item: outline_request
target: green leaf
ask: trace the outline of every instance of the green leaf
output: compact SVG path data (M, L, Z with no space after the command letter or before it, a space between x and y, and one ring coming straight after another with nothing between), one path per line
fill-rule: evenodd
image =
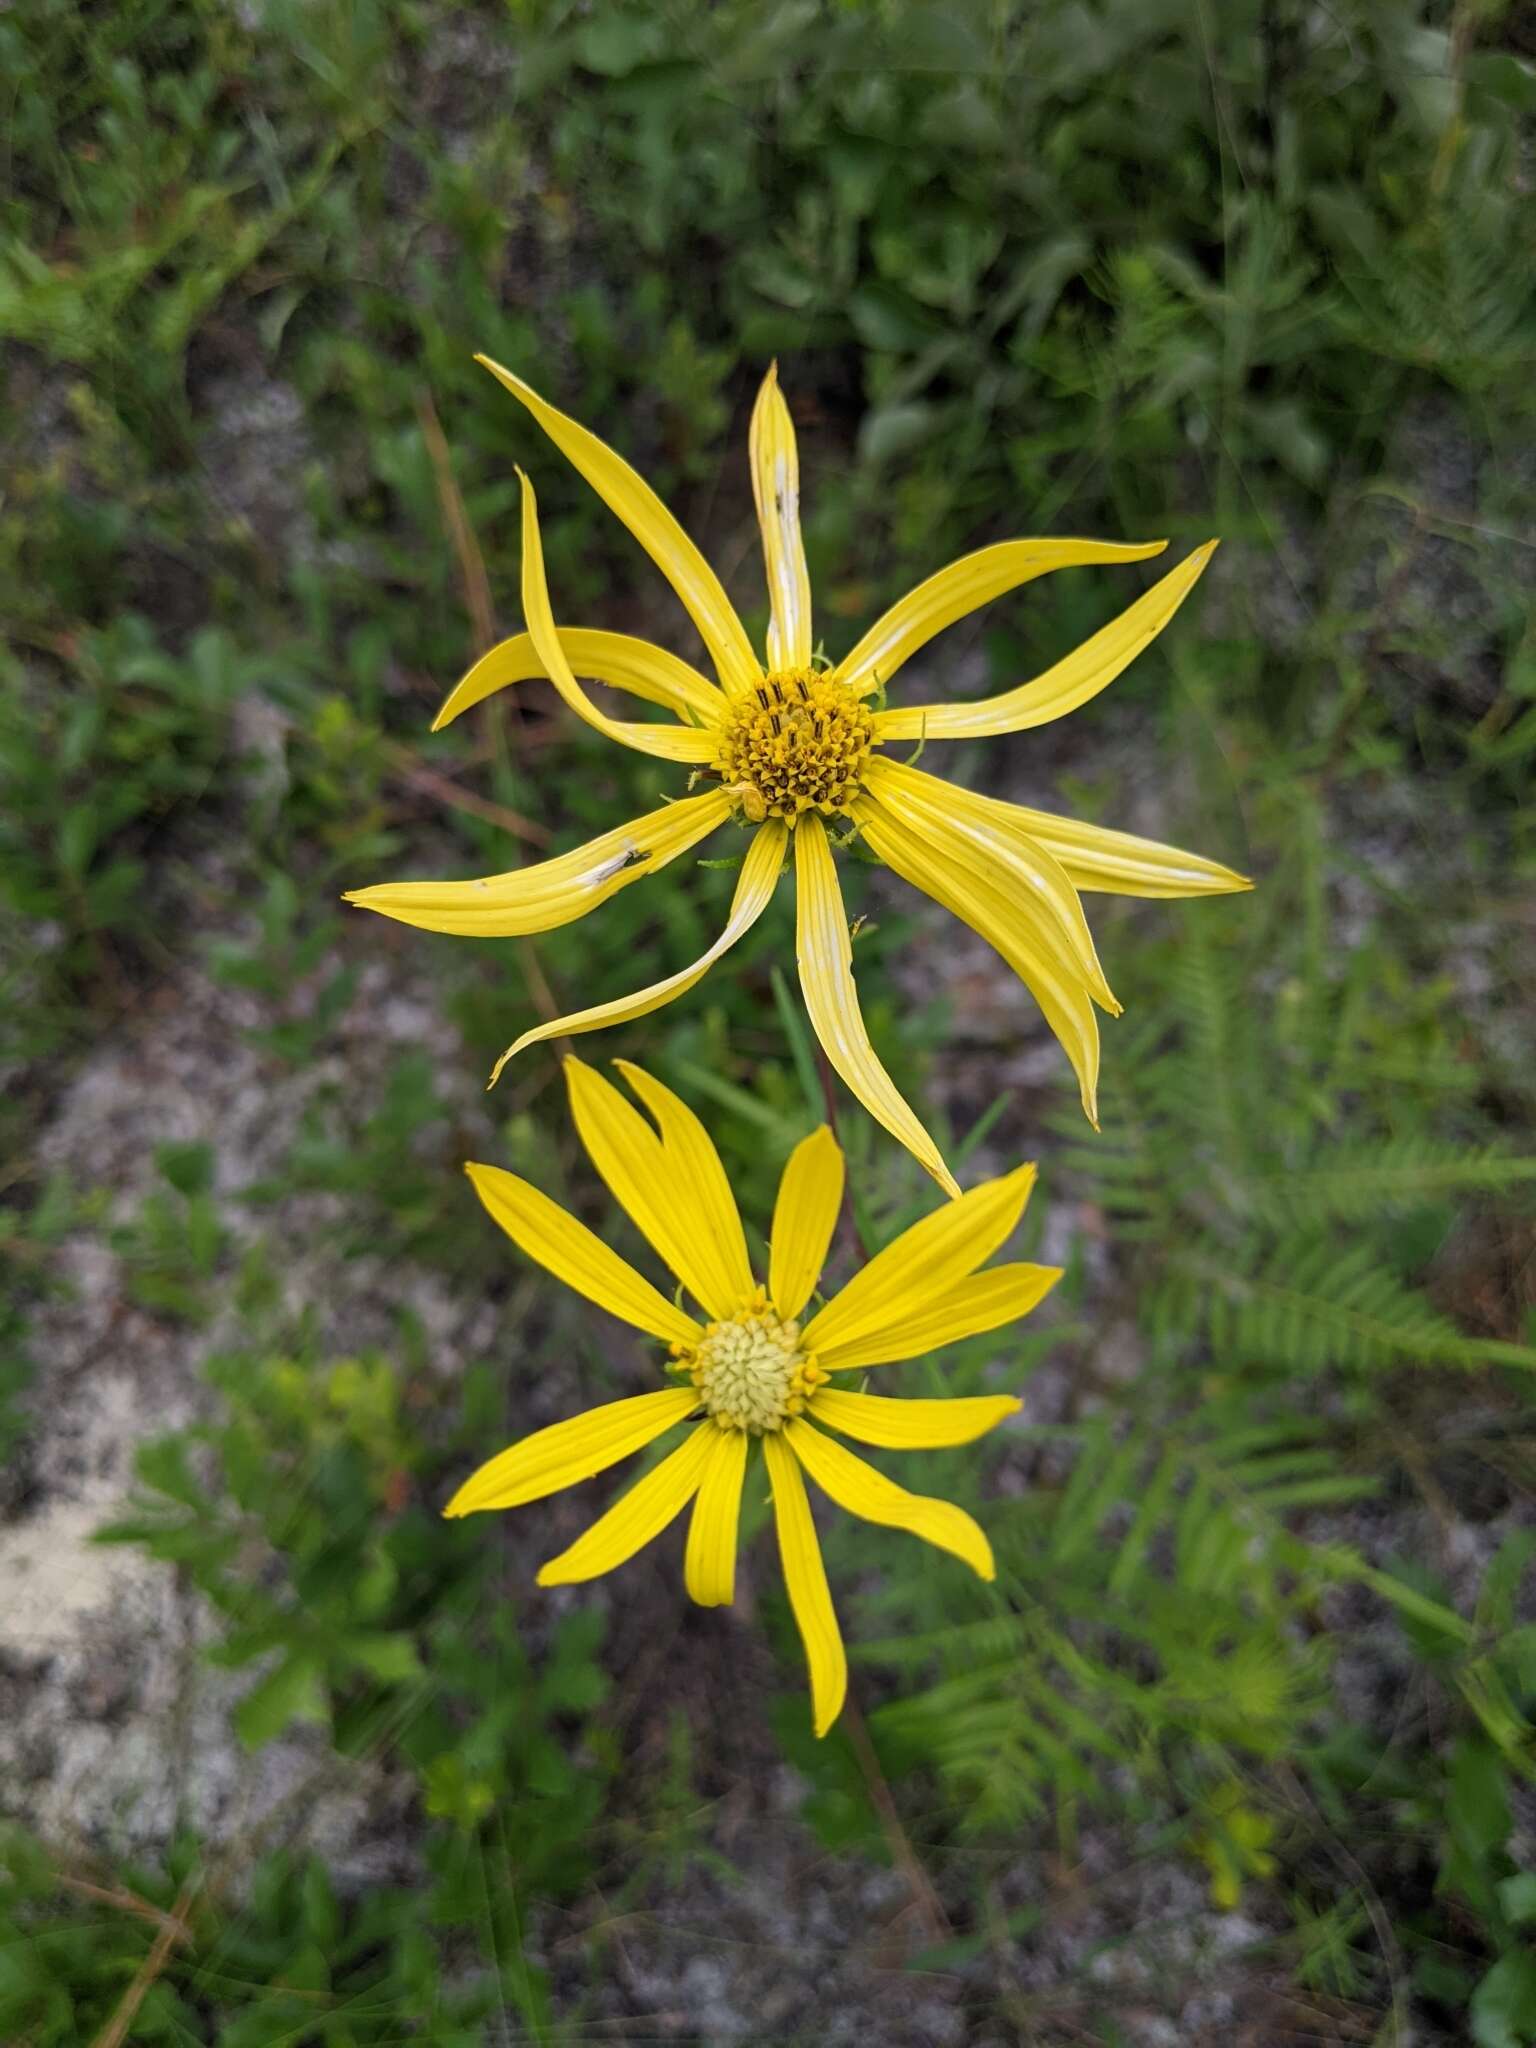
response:
M1521 1948L1504 1955L1484 1977L1473 1994L1468 2012L1472 2037L1478 2048L1530 2048L1536 2041L1536 1952Z
M156 1146L154 1156L156 1168L163 1178L182 1195L190 1197L207 1194L212 1188L214 1164L213 1148L206 1143L176 1142Z
M424 1677L425 1671L411 1636L403 1633L349 1636L341 1646L343 1656L361 1666L383 1682L408 1682Z
M238 1705L234 1714L235 1730L245 1747L255 1750L278 1735L295 1719L328 1727L331 1716L322 1660L310 1650L292 1650Z

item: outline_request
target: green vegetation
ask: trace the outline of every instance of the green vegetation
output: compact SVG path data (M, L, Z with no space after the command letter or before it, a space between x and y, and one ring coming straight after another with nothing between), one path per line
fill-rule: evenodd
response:
M155 1837L38 1824L14 1768L0 1872L0 2038L38 2048L128 2040L333 2048L617 2038L836 2040L805 2003L727 2034L678 1988L705 1917L779 1881L749 1843L812 1845L843 1905L892 1866L879 1972L911 1965L976 2041L1139 2041L1134 2014L1167 2011L1186 2040L1238 2038L1238 2017L1179 2017L1206 1964L1157 1943L1156 1872L1235 1929L1246 2038L1536 2044L1536 1673L1531 950L1536 299L1528 243L1536 58L1529 8L1487 0L1292 1L696 0L448 6L441 0L128 0L108 11L41 0L1 13L0 333L7 339L0 571L10 634L0 661L0 1511L24 1528L62 1379L158 1346L188 1382L175 1417L138 1409L137 1485L103 1536L207 1620L191 1658L232 1752L303 1756L282 1800L238 1827L188 1793ZM611 998L694 957L719 925L731 875L683 864L571 930L486 948L341 914L340 891L397 875L487 873L570 846L675 788L664 770L582 732L530 685L431 737L431 715L486 633L519 625L515 462L536 477L557 616L676 640L681 618L638 551L471 356L513 364L640 464L763 623L744 451L751 392L775 353L800 426L811 572L834 655L890 596L969 545L1029 530L1226 542L1178 624L1104 698L1060 727L946 757L958 779L1200 848L1259 877L1252 898L1089 908L1126 1018L1107 1029L1099 1138L1024 998L951 969L957 930L849 862L865 1010L886 1060L972 1162L1041 1161L1027 1232L1068 1275L1026 1330L899 1369L909 1392L1021 1389L1023 1426L977 1452L926 1454L922 1484L974 1507L999 1551L995 1586L845 1518L826 1542L865 1713L813 1744L789 1613L768 1571L750 1622L700 1620L667 1561L578 1598L537 1593L543 1511L447 1525L435 1509L488 1447L634 1384L634 1353L514 1259L461 1183L466 1155L499 1160L586 1208L553 1049L532 1051L483 1099L491 1060L544 1010ZM707 1115L750 1214L822 1101L784 984L793 926L779 905L697 992L590 1050L641 1057ZM1004 686L1049 663L1124 600L1107 571L1047 578L937 645L959 692ZM930 1201L918 1170L851 1108L842 1117L864 1235L879 1244ZM385 1802L388 1881L333 1867L298 1823L337 1787ZM125 1143L113 1129L169 1061L206 1114ZM64 1360L84 1249L107 1264L106 1341ZM0 1712L46 1674L7 1641ZM856 1980L845 2038L928 2040L859 2010ZM227 1122L219 1067L263 1107ZM72 1088L112 1083L63 1129ZM765 1795L787 1760L801 1804Z

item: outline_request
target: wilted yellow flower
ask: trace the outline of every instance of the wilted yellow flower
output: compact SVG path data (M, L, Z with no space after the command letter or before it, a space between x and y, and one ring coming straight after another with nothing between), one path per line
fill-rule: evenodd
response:
M668 1298L592 1232L525 1180L486 1164L466 1167L484 1206L524 1253L609 1312L665 1343L679 1385L619 1400L535 1432L476 1470L445 1508L449 1516L526 1504L588 1479L686 1422L687 1435L566 1550L538 1571L541 1586L587 1581L625 1563L693 1503L685 1556L686 1589L703 1606L732 1602L739 1505L753 1443L761 1445L788 1593L809 1660L816 1733L825 1734L844 1704L847 1665L804 1484L805 1473L837 1504L874 1523L902 1528L958 1556L986 1580L995 1576L991 1549L980 1526L956 1504L907 1492L822 1430L899 1451L957 1445L976 1439L1021 1406L1013 1396L902 1400L840 1389L839 1375L906 1359L1012 1321L1034 1307L1059 1277L1058 1269L1020 1262L980 1271L1021 1217L1035 1177L1032 1165L972 1189L912 1226L807 1318L838 1216L845 1182L842 1153L826 1126L799 1143L784 1168L771 1221L767 1286L758 1283L725 1169L702 1123L673 1092L634 1064L616 1062L654 1123L593 1069L571 1057L564 1064L576 1127L600 1175L701 1313Z
M507 684L546 674L575 715L617 742L688 767L709 785L550 861L481 880L392 883L351 892L347 900L428 930L488 937L534 934L572 921L695 846L733 815L756 824L727 922L717 941L692 965L632 995L536 1026L514 1043L494 1070L533 1042L636 1019L689 990L764 912L792 846L797 886L797 961L809 1015L830 1062L860 1101L952 1195L959 1192L936 1146L873 1052L854 987L849 930L825 818L843 818L878 858L987 938L1029 988L1075 1065L1086 1115L1095 1121L1099 1042L1094 1004L1118 1015L1079 901L1080 888L1168 898L1247 889L1245 878L1195 854L962 790L889 755L891 743L951 740L1035 728L1078 708L1110 683L1169 621L1217 545L1201 546L1085 644L1038 678L984 701L886 708L883 695L902 664L944 628L994 597L1062 566L1143 560L1167 545L1025 539L986 546L931 576L890 609L840 662L823 668L813 652L810 589L800 529L798 457L790 415L771 368L752 414L749 455L772 600L765 661L759 662L721 584L681 527L637 473L600 439L546 403L517 376L481 357L642 543L690 612L718 673L718 685L674 655L626 634L555 625L546 584L534 491L524 476L522 597L528 628L476 662L444 703L435 730ZM631 723L606 716L577 681L576 671L666 708L674 723Z

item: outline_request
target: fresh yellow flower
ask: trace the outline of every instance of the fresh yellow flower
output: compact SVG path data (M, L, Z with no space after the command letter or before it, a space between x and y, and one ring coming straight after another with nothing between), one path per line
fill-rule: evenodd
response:
M529 1183L491 1165L466 1166L480 1200L521 1251L601 1307L666 1344L681 1385L622 1399L538 1431L486 1462L451 1498L447 1516L524 1505L588 1479L688 1421L688 1434L567 1549L538 1571L540 1586L586 1581L622 1565L693 1503L685 1556L686 1589L703 1606L732 1602L740 1499L753 1441L761 1444L789 1598L808 1654L816 1734L825 1734L844 1704L847 1665L804 1484L805 1472L837 1504L872 1522L904 1529L956 1555L989 1581L996 1570L985 1533L958 1505L906 1491L822 1431L901 1451L972 1442L1021 1406L1012 1396L904 1400L839 1389L836 1376L915 1357L950 1341L998 1328L1031 1310L1058 1279L1060 1270L1022 1262L978 1270L1004 1243L1024 1210L1036 1173L1030 1165L964 1193L905 1232L807 1318L843 1200L844 1168L841 1150L825 1125L795 1147L781 1177L771 1226L767 1286L755 1279L741 1219L720 1158L700 1120L674 1093L634 1064L616 1063L654 1123L593 1069L571 1057L564 1066L576 1128L602 1179L680 1284L670 1300L605 1243ZM698 1317L680 1305L684 1290L698 1304Z
M928 578L888 611L838 664L823 669L813 653L810 590L800 528L796 436L773 368L763 382L750 425L750 462L772 600L765 661L759 662L723 587L681 527L637 473L600 439L546 403L517 376L481 357L650 553L692 616L718 673L718 685L674 655L629 635L555 625L547 592L534 491L523 476L523 602L528 628L479 659L444 702L435 730L506 685L546 674L575 715L617 742L688 767L709 785L550 861L481 880L404 882L351 891L347 900L427 930L487 937L534 934L572 921L695 846L733 814L756 825L727 922L717 941L692 965L632 995L538 1025L516 1040L494 1070L534 1042L640 1018L690 989L764 912L792 846L798 898L797 960L808 1012L830 1062L857 1098L953 1196L959 1191L936 1146L873 1052L855 991L849 930L825 819L843 817L877 857L987 938L1028 987L1075 1065L1086 1115L1095 1122L1099 1040L1094 1004L1118 1015L1082 911L1079 889L1171 898L1247 889L1247 879L1198 855L970 792L890 757L891 743L952 740L1035 728L1076 709L1109 684L1172 618L1217 545L1206 542L1082 646L1039 677L985 701L884 708L884 693L901 665L944 628L1002 593L1064 566L1144 560L1167 544L1022 539L980 548ZM672 723L632 723L606 716L577 681L577 671L669 710Z

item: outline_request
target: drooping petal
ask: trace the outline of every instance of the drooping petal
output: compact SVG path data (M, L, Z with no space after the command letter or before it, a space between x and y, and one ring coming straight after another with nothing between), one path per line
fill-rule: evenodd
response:
M788 1443L810 1476L839 1506L868 1521L905 1530L959 1557L985 1580L996 1577L990 1542L972 1516L954 1503L913 1493L891 1480L835 1440L824 1436L803 1418L790 1422L783 1431Z
M1115 680L1173 617L1219 544L1213 540L1202 545L1108 625L1041 676L1004 693L978 702L903 707L878 713L874 722L877 742L905 739L946 740L999 734L1038 727L1072 712Z
M743 862L727 923L714 943L692 965L627 996L546 1022L527 1031L498 1058L490 1079L494 1086L506 1064L529 1046L548 1039L577 1034L639 1018L667 1004L692 988L718 959L735 944L767 908L784 861L788 834L781 820L769 820L756 832Z
M1139 561L1164 551L1167 541L1127 544L1071 539L1027 539L994 544L960 558L915 587L882 616L834 671L836 679L865 694L887 683L901 665L939 632L997 597L1051 571L1071 566Z
M1018 1262L975 1273L945 1293L856 1338L817 1349L817 1364L829 1371L856 1370L923 1356L941 1346L1006 1325L1033 1310L1060 1278L1061 1268Z
M872 798L863 797L854 810L870 848L897 873L969 925L994 947L1027 987L1073 1063L1085 1113L1097 1129L1096 1088L1100 1055L1098 1024L1088 986L1079 965L1043 922L1029 925L1023 917L1021 905L989 884L962 855L960 859L917 833Z
M643 724L615 720L600 711L576 679L565 655L550 607L538 522L536 495L528 476L519 470L523 494L523 524L522 598L530 638L547 674L567 706L586 723L616 742L664 759L701 765L714 761L719 741L712 731L691 726Z
M707 1419L694 1428L679 1446L634 1485L575 1542L540 1568L536 1582L543 1587L587 1581L616 1568L632 1557L673 1521L699 1488L718 1428Z
M844 905L821 816L809 811L801 816L795 830L797 898L797 960L803 993L814 1030L834 1069L871 1114L904 1145L951 1196L960 1192L935 1145L878 1060L863 1023L852 972L852 950Z
M720 789L671 803L603 834L566 854L507 873L463 881L439 880L397 882L346 892L347 902L427 931L491 938L518 936L546 931L576 920L635 882L653 873L709 835L730 815L733 800Z
M755 1283L741 1219L728 1176L714 1144L700 1118L678 1095L636 1064L620 1059L614 1063L654 1119L660 1134L664 1167L701 1245L706 1251L723 1296L734 1292L738 1306L754 1294Z
M731 1605L734 1595L734 1578L740 1503L749 1442L744 1431L716 1429L691 1518L685 1557L685 1583L692 1600L703 1606Z
M443 1510L445 1516L456 1517L479 1511L519 1506L580 1483L649 1444L687 1416L697 1405L697 1395L690 1389L666 1389L610 1403L538 1431L488 1461L466 1480Z
M779 1317L787 1321L798 1318L809 1299L824 1266L842 1202L845 1175L844 1156L828 1125L822 1125L796 1146L784 1168L778 1188L771 1229L769 1293Z
M985 798L980 800L1012 815L1017 827L1054 856L1077 889L1154 898L1181 898L1243 891L1253 888L1252 880L1206 857L1106 827Z
M764 548L771 612L767 641L768 670L809 667L812 653L811 594L799 517L799 465L794 425L777 379L777 364L772 364L764 378L752 414L749 441L753 489Z
M666 1342L695 1343L704 1335L700 1325L665 1297L616 1252L550 1198L524 1180L494 1166L470 1163L464 1168L485 1208L521 1251L565 1283L617 1317Z
M818 1737L825 1735L841 1711L848 1689L846 1656L799 1464L780 1433L768 1433L761 1439L769 1476L781 1559L788 1595L806 1652L812 1692L814 1730Z
M725 706L722 692L696 669L668 651L633 636L598 629L556 627L557 636L571 670L650 701L707 726L717 723ZM440 731L469 709L511 684L546 676L546 669L527 631L503 641L479 658L448 694L430 729Z
M912 1225L865 1265L813 1318L802 1335L803 1348L820 1356L823 1347L844 1345L926 1310L931 1303L945 1298L1003 1244L1023 1213L1036 1177L1036 1168L1030 1163L967 1191Z
M537 422L634 535L672 586L693 619L726 687L735 690L753 687L761 673L746 634L720 582L672 514L632 467L595 435L545 402L525 382L482 354L477 359L528 409Z
M945 1448L972 1442L1021 1409L1022 1403L1012 1395L934 1399L895 1399L828 1388L817 1391L812 1410L816 1422L878 1447L897 1449Z
M1067 873L1048 851L1030 839L1007 813L1011 809L903 763L878 757L870 761L865 779L869 790L883 806L910 827L917 836L943 850L1005 901L1027 943L1046 943L1053 955L1075 961L1091 997L1112 1016L1122 1009L1107 983L1078 895Z
M564 1064L572 1112L581 1140L606 1185L662 1259L713 1320L731 1317L739 1303L739 1291L722 1271L703 1212L692 1190L682 1184L652 1125L610 1082L580 1060L569 1056Z

